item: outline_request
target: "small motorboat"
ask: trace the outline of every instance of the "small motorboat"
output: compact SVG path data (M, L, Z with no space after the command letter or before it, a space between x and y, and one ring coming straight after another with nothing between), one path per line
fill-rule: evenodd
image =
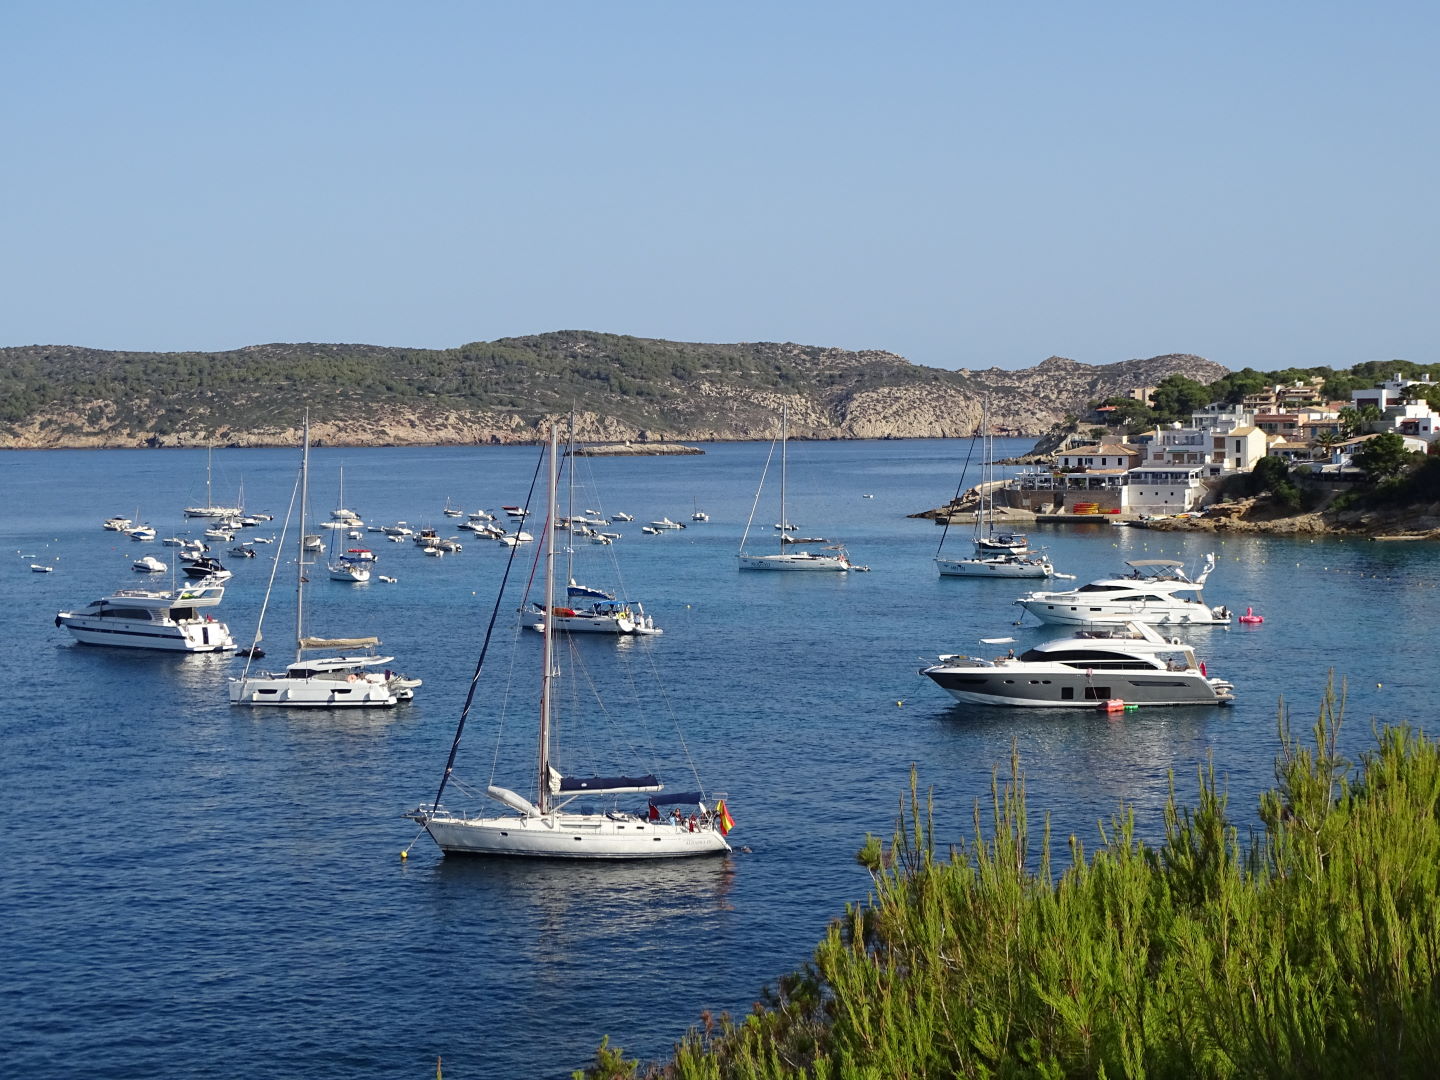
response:
M148 573L164 572L168 570L167 564L153 556L147 555L132 563L132 569L137 572Z
M54 572L54 567L52 566L40 564L30 564L30 570L35 573L50 573Z
M1264 622L1264 617L1253 612L1253 608L1247 607L1245 614L1238 616L1237 622L1244 624L1260 624Z

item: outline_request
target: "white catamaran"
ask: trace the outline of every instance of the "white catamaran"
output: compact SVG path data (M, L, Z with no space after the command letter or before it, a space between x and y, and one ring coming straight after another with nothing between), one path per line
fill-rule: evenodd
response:
M308 492L309 423L306 414L299 480L299 517L296 590L295 660L281 672L252 672L251 665L257 654L262 635L259 627L242 675L229 679L229 700L232 705L268 706L302 708L386 707L411 698L419 682L384 667L395 658L374 653L380 643L376 637L338 638L308 638L304 632L304 605L307 559L305 523ZM332 654L307 658L306 654L324 651Z
M463 713L435 801L420 806L406 815L421 824L444 853L581 860L650 859L724 853L731 849L726 837L733 823L722 799L712 804L702 790L669 794L653 771L639 775L583 776L558 768L552 714L561 678L556 659L556 640L572 640L545 620L538 718L539 749L536 793L533 799L490 783L482 793L508 808L509 813L451 811L440 802L448 786L464 789L452 773L465 721ZM552 607L556 585L555 542L558 428L552 426L549 444L549 493L545 535L545 606ZM642 811L620 808L620 796L647 795L647 807ZM583 798L587 806L573 808ZM608 808L591 808L598 802Z

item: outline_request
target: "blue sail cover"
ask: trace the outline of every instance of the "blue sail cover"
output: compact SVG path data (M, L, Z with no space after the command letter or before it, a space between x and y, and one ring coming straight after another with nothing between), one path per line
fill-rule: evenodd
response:
M678 804L687 805L693 805L701 803L704 797L702 792L679 792L650 797L649 801L652 805L659 806Z
M657 777L652 774L637 777L623 776L597 777L561 777L559 784L559 793L564 794L597 793L616 793L658 791L662 786Z
M582 585L572 582L567 587L567 595L571 597L583 597L604 600L614 600L613 594L600 589Z

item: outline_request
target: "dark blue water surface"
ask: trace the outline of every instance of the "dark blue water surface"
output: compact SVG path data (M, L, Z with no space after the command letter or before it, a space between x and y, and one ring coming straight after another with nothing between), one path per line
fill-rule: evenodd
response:
M241 661L78 647L52 618L118 587L148 584L128 566L146 551L171 562L173 551L100 530L105 516L138 514L167 536L185 529L179 509L204 498L203 451L0 452L0 580L5 857L0 864L0 1019L7 1076L420 1078L443 1056L447 1076L561 1076L585 1062L604 1035L636 1055L662 1056L704 1010L744 1013L767 983L803 962L831 919L867 894L868 877L852 858L869 831L889 836L912 762L935 795L941 839L957 838L1017 744L1033 810L1094 846L1098 821L1131 804L1144 836L1157 836L1171 769L1186 793L1211 753L1243 826L1272 777L1279 701L1308 730L1330 669L1350 682L1344 749L1356 756L1372 745L1371 718L1430 724L1435 677L1429 646L1440 560L1435 545L1170 534L1099 526L1038 530L1058 567L1083 581L1115 571L1126 558L1219 556L1207 598L1266 616L1262 627L1190 631L1211 671L1236 683L1236 706L1101 714L960 708L916 671L939 651L982 650L977 638L1014 634L1022 645L1054 634L1013 624L1024 583L938 579L932 562L941 530L907 515L950 498L968 442L792 443L789 516L804 532L843 540L871 574L739 574L733 561L768 445L710 445L703 457L596 459L583 468L585 505L637 515L613 550L626 592L642 599L667 632L657 639L577 643L595 681L620 684L654 667L669 697L613 706L604 719L623 733L673 711L710 791L729 792L738 852L729 858L654 865L557 866L443 859L415 830L400 814L434 794L508 552L478 539L444 560L366 534L396 585L346 586L317 577L307 594L313 634L379 634L399 668L426 681L409 707L347 715L230 708L224 680ZM312 508L329 511L343 462L347 503L371 522L454 527L439 513L448 498L470 510L522 501L537 461L532 448L320 450L312 454ZM538 638L498 639L457 769L469 781L499 783L532 792L531 765L505 760L529 739ZM217 450L216 501L244 486L247 506L284 515L299 458L295 450ZM237 573L219 612L243 643L252 636L270 564L225 559ZM286 551L265 632L272 656L283 658L293 619L293 557ZM697 503L712 521L655 537L638 527L663 515L686 522ZM779 508L762 501L761 530L770 533Z

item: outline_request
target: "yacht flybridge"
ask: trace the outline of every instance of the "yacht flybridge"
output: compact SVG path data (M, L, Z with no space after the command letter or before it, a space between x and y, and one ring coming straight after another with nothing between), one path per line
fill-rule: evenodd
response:
M1123 626L1078 632L1075 636L1041 643L1017 656L1012 652L994 659L942 653L939 663L920 670L959 702L967 704L1051 708L1117 708L1135 706L1217 705L1233 701L1233 684L1209 675L1197 659L1193 648L1176 638L1167 639L1146 623L1130 622ZM986 639L986 644L1006 644L1014 639Z
M225 588L219 585L198 585L168 591L133 589L122 589L91 603L79 611L57 613L55 624L67 628L79 643L195 653L224 651L236 647L226 624L203 612L220 604Z
M1122 576L1095 580L1074 590L1033 592L1014 601L1043 622L1068 625L1137 622L1159 625L1187 624L1204 625L1229 625L1233 614L1223 606L1211 607L1204 601L1202 589L1215 564L1215 555L1210 553L1201 572L1193 579L1186 575L1182 561L1163 559L1128 560L1129 573Z

